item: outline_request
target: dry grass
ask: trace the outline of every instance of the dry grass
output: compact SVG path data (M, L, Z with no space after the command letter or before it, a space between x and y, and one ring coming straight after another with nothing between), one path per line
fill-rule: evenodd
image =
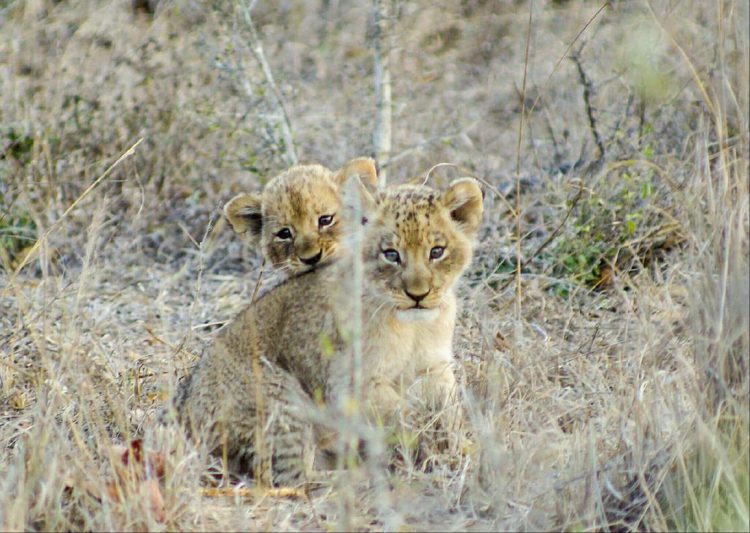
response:
M240 20L230 5L212 10L197 2L161 2L154 14L125 2L0 2L0 370L0 529L430 529L749 529L750 475L748 461L749 267L748 114L748 6L747 2L613 3L594 19L571 48L582 66L561 57L601 4L534 1L528 63L524 62L529 4L511 1L401 2L394 61L394 160L388 167L390 182L403 181L445 160L485 180L487 217L473 264L461 288L464 304L455 340L476 451L461 460L436 454L425 468L404 458L378 483L368 464L340 475L300 499L263 497L248 489L231 497L210 496L212 459L193 447L172 424L157 424L156 415L214 330L246 304L253 290L260 259L235 239L219 217L218 206L242 189L253 188L284 165L275 119ZM374 99L367 22L369 3L259 3L252 12L290 116L300 159L335 166L369 151ZM156 508L139 466L123 467L120 445L136 439L161 456L163 509ZM460 171L442 166L429 178L438 184ZM521 109L527 110L519 152L517 139ZM512 272L518 261L523 266L518 287ZM140 138L134 152L105 173ZM524 68L528 67L525 100L521 100Z

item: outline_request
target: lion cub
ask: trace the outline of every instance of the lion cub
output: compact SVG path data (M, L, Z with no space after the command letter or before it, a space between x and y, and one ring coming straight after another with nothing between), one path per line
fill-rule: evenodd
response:
M341 261L292 277L257 300L220 331L187 380L182 383L175 403L179 418L193 436L204 441L216 455L225 451L238 474L259 463L257 449L266 450L274 482L287 484L302 481L311 470L313 435L320 439L319 415L313 427L314 399L324 401L332 427L352 391L352 375L356 369L366 415L390 428L397 422L399 414L414 407L432 409L440 415L440 424L450 433L461 415L455 399L452 342L456 311L455 284L472 258L472 242L483 216L482 193L475 179L461 178L441 192L425 186L398 186L370 195L361 189L365 225L361 234L363 286L356 305L348 279L355 257L344 257ZM361 312L358 366L354 366L352 335L355 309Z
M374 161L370 158L358 158L350 161L335 173L320 165L295 165L268 182L261 194L241 193L230 200L224 207L224 213L236 233L249 237L251 242L260 244L264 256L273 266L284 270L288 274L296 274L326 263L337 256L342 235L340 219L341 200L340 187L349 177L358 176L362 183L373 188L377 185L377 173Z

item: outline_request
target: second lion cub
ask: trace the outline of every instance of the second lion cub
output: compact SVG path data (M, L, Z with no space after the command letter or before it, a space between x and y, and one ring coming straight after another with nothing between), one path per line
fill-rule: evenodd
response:
M225 216L235 231L260 244L264 256L273 266L285 270L289 275L306 271L328 262L339 254L342 231L340 221L341 198L340 189L345 181L356 175L365 186L373 188L377 185L377 173L374 160L362 157L351 160L335 173L321 165L296 165L273 178L266 185L261 194L241 193L230 200L224 207Z

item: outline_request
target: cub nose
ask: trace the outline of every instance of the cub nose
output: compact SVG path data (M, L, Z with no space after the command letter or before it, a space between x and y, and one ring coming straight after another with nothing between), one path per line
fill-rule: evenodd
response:
M429 294L430 290L428 289L427 291L421 294L413 294L408 291L409 290L404 290L407 296L413 300L418 304L420 302Z
M322 257L322 249L314 256L313 256L306 258L300 257L300 259L304 264L309 265L314 265L318 263Z

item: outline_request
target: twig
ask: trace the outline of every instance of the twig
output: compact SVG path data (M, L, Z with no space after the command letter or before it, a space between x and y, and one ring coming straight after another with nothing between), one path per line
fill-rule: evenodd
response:
M352 260L351 267L351 298L352 304L351 311L352 315L348 327L351 333L352 353L352 397L358 405L362 405L364 400L362 379L363 357L363 348L362 297L364 281L364 274L362 258L362 252L363 232L361 224L354 224L354 229L351 233L349 243ZM361 220L363 215L359 189L359 180L350 179L345 185L345 197L351 206L351 215L353 220Z
M87 197L92 190L111 174L111 173L123 160L132 155L143 140L142 137L129 148L111 165L106 169L104 173L100 176L80 195L76 199L64 212L36 242L26 254L13 273L13 277L17 276L32 256L34 251L47 239L51 232L55 230L66 217L81 201Z
M373 0L374 30L374 69L376 101L375 123L373 133L373 150L376 161L389 161L392 147L392 136L391 127L392 109L390 65L391 37L390 17L391 13L388 7L389 0ZM387 182L387 173L383 165L380 165L379 186L384 187Z
M564 159L554 132L549 111L547 105L543 105L543 111L546 127L549 135L552 141L555 155L554 154L554 159L555 165L559 165Z
M428 172L427 176L417 183L426 184L430 173L436 168L443 166L450 166L461 172L463 176L474 178L481 183L501 201L506 206L510 213L510 216L515 216L516 212L514 207L501 191L495 186L484 178L475 174L471 169L461 165L450 163L439 163L431 168Z
M678 43L672 32L668 31L654 11L650 1L646 1L646 6L654 21L658 25L660 30L667 35L672 43L680 54L691 73L694 82L702 95L705 105L709 108L710 114L715 117L717 114L714 100L710 97L705 86L698 73L693 62L689 57L682 46Z
M202 283L204 271L204 248L208 238L213 229L214 219L217 209L213 209L211 213L202 238L199 243L194 240L187 229L181 223L180 226L194 244L198 250L198 268L196 281L193 287L193 298L189 308L188 316L191 323L192 321L196 304L198 297L202 291ZM195 329L191 327L181 343L181 346L188 342L189 337Z
M221 320L217 321L213 321L205 323L192 325L190 329L194 331L200 329L207 328L215 326L221 326L227 323L227 320Z
M298 163L298 159L295 146L292 127L283 97L275 82L271 69L264 53L263 47L251 16L251 11L254 6L255 2L248 6L246 0L238 0L238 4L242 13L244 21L248 29L250 38L250 46L253 53L260 66L264 76L273 96L273 104L277 111L281 117L280 126L284 142L285 160L290 165L294 165Z
M570 215L582 196L584 190L583 181L579 181L579 189L570 206L559 225L555 229L548 237L533 253L530 257L529 260L533 259L543 251L557 236L560 231L567 221Z
M646 103L644 99L640 98L638 105L638 116L639 120L638 135L638 149L642 151L645 127L646 107Z
M569 44L554 66L552 70L545 81L534 102L530 108L528 114L531 115L542 97L545 93L552 77L573 46L581 36L605 8L609 6L610 4L609 0L606 0L580 30Z
M517 261L517 271L513 273L516 275L508 279L500 288L497 292L501 292L507 288L520 274L522 268L524 268L550 244L557 236L567 221L570 215L582 196L584 190L583 181L579 181L579 189L571 204L559 225L558 225L541 245L533 252L529 258L524 261L520 261L520 252Z
M182 352L187 354L195 358L199 358L200 356L182 347L182 345L178 346L157 336L148 326L143 327L149 335L156 341L162 344L167 346L173 350L175 354Z
M605 155L605 147L598 130L595 116L596 112L591 103L591 98L594 92L593 84L583 68L580 58L580 53L583 47L583 44L576 53L571 54L570 58L576 65L579 74L579 78L583 88L583 98L589 123L589 127L599 150L599 159L603 159Z
M599 332L601 324L601 322L597 322L594 332L590 340L587 350L586 357L589 358L592 352L593 344Z
M421 185L426 185L432 172L436 169L442 167L449 167L458 168L458 166L452 163L445 162L441 162L434 165L428 170L426 174L421 183Z
M265 264L266 260L264 256L261 264L259 273L251 298L251 306L255 302L258 294L262 279L264 272Z
M272 458L263 441L265 422L265 403L263 391L263 370L257 343L258 335L254 317L250 318L249 323L251 340L250 345L252 371L255 378L254 394L256 403L256 416L255 439L256 453L258 459L255 475L256 482L261 486L271 486L273 478L272 467ZM251 299L251 307L255 303L264 271L265 263L264 257ZM226 480L227 459L226 461L227 450L224 446L224 458L225 478Z
M521 250L521 242L522 238L521 227L521 180L520 173L523 130L525 121L527 80L529 55L532 25L533 7L533 0L529 4L529 11L525 50L524 63L523 80L521 94L521 111L519 121L516 160L516 192L515 205L516 227L516 250L517 254L516 269L516 319L520 324L521 312L520 306L521 298L521 278L520 274L522 269Z
M621 141L617 139L622 124L632 116L631 109L633 107L634 97L631 91L628 96L625 106L624 106L622 115L617 118L614 125L611 129L611 133L605 142L605 145L610 146L614 145L615 141L621 145ZM641 141L642 131L643 130L639 129L639 147ZM603 85L603 82L598 85Z

